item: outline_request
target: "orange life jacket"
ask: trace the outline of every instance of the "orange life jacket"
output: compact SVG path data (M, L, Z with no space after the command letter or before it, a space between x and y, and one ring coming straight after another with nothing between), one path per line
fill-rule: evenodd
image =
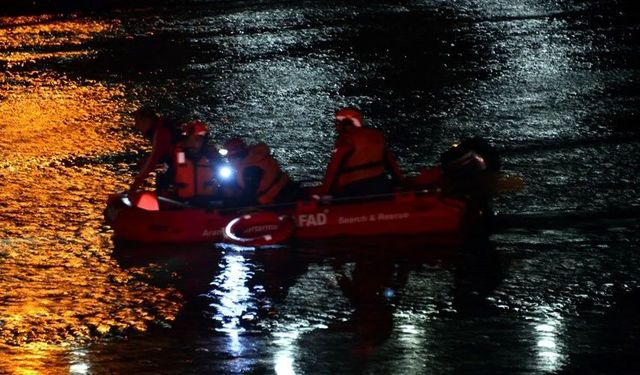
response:
M187 199L198 197L207 197L214 196L217 192L217 185L215 179L215 164L212 159L207 155L203 155L199 160L195 161L187 158L184 148L179 144L175 150L174 158L175 174L174 180L175 184L175 191L178 198Z
M367 128L354 128L339 137L336 143L336 147L348 147L349 152L343 160L338 170L334 185L331 190L340 190L340 188L357 181L383 176L385 172L384 160L386 151L386 144L384 136L381 132L375 129Z
M277 161L271 156L270 151L267 145L263 143L260 143L249 147L247 156L243 159L235 164L237 184L243 190L246 185L244 178L244 172L246 168L256 167L262 169L262 174L257 193L257 198L260 204L268 204L273 202L278 194L289 182L289 178L287 174L282 171Z

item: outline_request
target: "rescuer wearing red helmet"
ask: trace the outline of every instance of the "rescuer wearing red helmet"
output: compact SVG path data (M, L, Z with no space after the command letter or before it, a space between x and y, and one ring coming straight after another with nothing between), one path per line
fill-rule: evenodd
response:
M378 130L364 127L364 121L362 113L354 108L344 108L337 111L335 117L335 123L338 136L322 185L310 192L319 195L348 196L393 192L393 183L387 179L386 173L390 172L394 182L398 184L404 182L404 177L394 157L387 147L384 135Z
M267 204L294 200L298 194L299 188L280 167L278 163L273 157L268 146L264 142L248 146L239 138L231 138L224 145L222 150L235 172L236 190L234 196L236 203L246 205Z
M148 139L152 142L152 149L151 153L146 159L141 169L129 189L129 195L140 188L151 172L155 170L158 165L165 163L170 164L173 157L176 139L175 134L175 127L173 127L162 117L156 113L156 111L149 107L144 106L133 112L134 120L134 126Z
M218 192L218 184L216 178L216 169L222 163L217 150L213 147L208 145L208 138L209 134L207 125L201 121L197 120L183 124L181 130L182 140L176 144L173 162L174 190L176 198L196 202L211 200Z

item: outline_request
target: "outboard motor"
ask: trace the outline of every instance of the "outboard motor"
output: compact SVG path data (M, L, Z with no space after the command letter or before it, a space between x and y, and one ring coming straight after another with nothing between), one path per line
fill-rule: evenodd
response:
M485 140L479 137L466 139L459 144L453 146L442 154L440 160L443 173L442 189L444 194L458 198L474 201L483 205L488 203L495 190L501 163L497 150Z

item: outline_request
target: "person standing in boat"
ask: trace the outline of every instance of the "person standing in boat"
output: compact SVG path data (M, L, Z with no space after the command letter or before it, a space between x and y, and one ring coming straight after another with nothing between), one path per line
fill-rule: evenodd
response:
M141 169L131 185L128 192L129 197L136 192L144 183L150 174L161 164L171 165L174 153L175 145L177 138L176 126L169 123L166 119L162 117L153 109L149 107L144 106L133 112L135 128L142 132L144 136L152 142L152 148L151 153L145 160ZM166 174L158 174L156 181L159 190L165 189L170 182L169 176Z
M218 151L215 147L208 144L209 133L207 125L197 120L182 124L182 140L176 144L173 161L174 191L176 198L198 204L204 204L215 198L220 190L216 178L216 172L222 161Z
M235 186L231 190L230 196L235 204L242 205L262 205L292 201L299 196L299 186L291 180L287 173L282 170L265 142L247 146L241 138L231 138L223 146L227 158L235 173Z
M342 197L388 193L392 192L396 186L404 182L404 176L394 156L388 149L384 135L379 130L364 127L364 119L362 113L354 108L344 108L337 111L335 117L335 125L338 136L322 185L311 190L311 195ZM392 179L388 178L386 174L390 174Z

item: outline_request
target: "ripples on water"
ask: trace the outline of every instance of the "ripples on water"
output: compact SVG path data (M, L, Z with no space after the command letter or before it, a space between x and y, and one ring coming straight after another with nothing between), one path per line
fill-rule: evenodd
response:
M234 135L269 142L282 164L297 178L320 177L333 141L330 117L336 106L355 103L364 108L372 125L383 128L407 170L432 162L447 145L463 135L482 134L506 149L505 166L524 175L529 187L520 194L498 198L497 209L506 212L593 209L639 204L637 152L638 64L638 16L625 1L461 1L454 2L366 3L199 4L183 8L120 11L98 15L0 17L0 291L0 373L271 372L474 373L480 368L492 373L578 371L598 367L607 360L620 370L636 369L639 266L637 225L519 232L495 235L492 243L457 252L387 244L329 247L312 245L258 252L223 247L192 249L115 249L100 216L108 193L125 188L144 146L128 129L128 112L142 102L151 102L177 116L199 117L213 124L215 140Z
M129 146L115 130L123 125L119 114L126 102L122 84L70 79L50 69L27 67L91 54L84 44L101 34L108 33L117 23L79 19L59 19L44 16L5 19L0 30L1 57L7 68L0 76L2 82L0 160L1 190L0 289L2 293L0 308L0 350L7 353L0 361L0 372L39 373L52 361L50 357L65 358L68 352L62 348L92 339L135 330L145 330L149 324L159 320L172 321L180 308L180 294L171 288L158 289L138 280L134 272L123 272L110 256L111 240L103 228L100 208L109 190L122 185L122 178L115 173L121 167L98 165L75 166L64 161L77 156L101 155L119 151Z

